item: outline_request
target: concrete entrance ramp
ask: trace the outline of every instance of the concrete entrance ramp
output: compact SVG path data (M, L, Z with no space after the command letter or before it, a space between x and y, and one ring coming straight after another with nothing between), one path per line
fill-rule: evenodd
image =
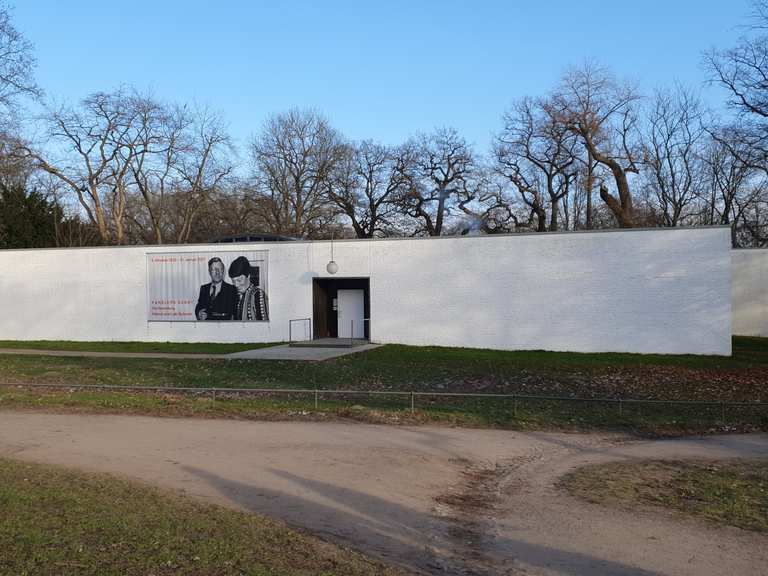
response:
M262 348L229 354L224 357L228 359L268 360L322 361L378 348L380 344L369 344L340 347L327 347L284 345Z

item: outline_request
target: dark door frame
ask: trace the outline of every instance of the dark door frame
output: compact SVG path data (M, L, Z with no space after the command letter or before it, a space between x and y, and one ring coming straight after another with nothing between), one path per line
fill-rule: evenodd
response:
M338 289L362 289L364 293L364 315L366 319L370 319L370 278L366 277L320 278L316 276L313 280L313 338L338 338L338 326L337 311L334 307L334 300L338 301ZM366 339L370 339L370 320L365 325L364 335Z

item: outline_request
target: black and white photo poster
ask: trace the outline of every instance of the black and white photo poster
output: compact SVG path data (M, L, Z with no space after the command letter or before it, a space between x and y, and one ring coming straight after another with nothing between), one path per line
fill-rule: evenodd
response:
M267 271L268 251L228 252L224 251L173 253L147 253L147 275L148 321L269 321L267 286Z

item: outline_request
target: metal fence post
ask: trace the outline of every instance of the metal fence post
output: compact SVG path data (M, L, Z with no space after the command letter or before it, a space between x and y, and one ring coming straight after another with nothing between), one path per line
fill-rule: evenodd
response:
M601 410L599 406L614 403L618 404L617 415L623 416L623 402L639 407L630 409L630 417L637 418L649 411L654 414L654 407L670 407L675 410L681 407L700 406L711 416L711 412L719 410L723 425L728 421L728 409L732 410L735 425L754 421L756 409L761 420L768 407L768 402L729 402L722 400L701 401L689 400L661 400L629 398L625 400L613 397L583 398L511 394L438 392L419 391L420 395L432 398L474 398L493 399L504 403L499 406L505 410L509 401L513 401L512 412L516 418L519 414L519 401L569 402L592 407L593 410ZM415 391L401 390L340 390L319 388L315 373L305 388L221 388L226 398L248 398L263 394L285 394L293 397L299 394L313 394L315 408L319 410L319 397L320 391L334 402L333 398L340 397L347 398L357 394L368 398L389 397L411 397L406 409L415 412ZM218 387L114 385L56 384L45 383L9 384L0 382L0 392L5 388L24 389L37 389L78 390L122 391L134 393L165 392L190 395L196 398L208 393L215 403L218 399ZM540 408L545 410L549 403ZM683 414L676 410L675 414Z

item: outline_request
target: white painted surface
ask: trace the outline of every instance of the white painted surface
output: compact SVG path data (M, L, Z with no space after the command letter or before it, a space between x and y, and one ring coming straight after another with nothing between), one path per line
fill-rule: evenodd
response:
M338 297L338 335L342 338L364 338L364 290L359 290L341 289L337 291Z
M336 277L370 277L370 337L376 342L508 349L730 354L731 318L731 254L728 228L702 228L393 240L335 241ZM146 323L146 253L210 249L218 253L254 250L254 244L0 251L0 339L31 340L35 339L248 342L288 341L288 320L312 317L312 279L327 276L326 265L330 258L330 242L283 242L259 244L258 248L269 250L270 323Z
M733 308L733 331L735 335L757 336L768 337L768 249L744 249L732 251L732 286Z

